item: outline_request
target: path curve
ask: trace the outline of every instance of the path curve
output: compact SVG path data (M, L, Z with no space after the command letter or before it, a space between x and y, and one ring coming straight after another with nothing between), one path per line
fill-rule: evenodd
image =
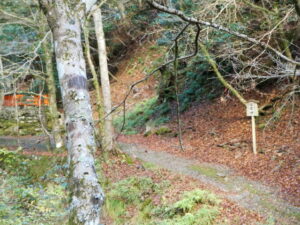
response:
M274 218L278 225L300 225L300 208L292 205L279 197L279 191L275 189L242 176L236 175L233 170L223 165L207 163L201 163L194 160L184 159L168 153L149 150L135 144L119 143L120 149L125 153L131 156L156 165L176 173L190 176L199 180L203 183L211 185L226 193L222 197L235 202L244 208L258 212L260 215L264 215L268 218Z

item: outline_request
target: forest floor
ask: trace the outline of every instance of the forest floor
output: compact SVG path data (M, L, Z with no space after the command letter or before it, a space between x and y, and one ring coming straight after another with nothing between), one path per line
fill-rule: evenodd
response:
M272 127L265 129L257 128L258 155L252 154L251 129L250 120L245 116L243 107L235 100L231 100L228 104L221 105L217 102L213 103L204 103L200 106L194 107L189 111L183 114L182 118L184 151L181 151L178 142L178 138L170 136L152 135L145 137L143 133L134 135L120 135L118 140L127 143L137 144L153 150L167 152L183 158L196 160L200 162L215 163L224 165L251 179L261 181L269 185L279 188L284 198L291 201L299 207L300 201L300 179L299 175L300 169L300 128L298 119L296 115L299 115L299 108L295 113L294 124L290 124L290 114L284 114ZM175 134L177 131L177 125L175 120L168 124Z
M118 141L136 144L158 151L164 151L178 156L203 162L223 164L237 171L242 175L255 180L260 180L272 186L277 187L293 201L295 205L300 206L300 122L299 117L300 113L299 102L294 102L295 108L285 107L278 117L264 116L257 117L256 121L257 127L257 135L258 155L252 154L251 119L246 115L244 106L236 99L227 95L214 100L195 104L187 111L181 114L184 151L180 151L177 135L177 121L173 116L167 125L174 132L166 135L156 135L144 136L144 130L140 130L139 134L133 135L120 135ZM114 105L118 105L124 98L130 85L145 76L145 69L162 54L155 50L151 50L151 44L142 46L131 54L131 58L123 61L120 67L120 72L116 75L118 82L112 83L112 97ZM153 77L146 82L139 84L137 91L128 98L127 111L137 103L155 96L157 80ZM259 100L262 105L276 95L275 90L271 89L266 91L265 97L255 93L246 94L246 99L253 98ZM148 56L144 62L136 65L139 58L145 56L146 51Z
M131 135L121 134L118 138L119 142L130 144L155 151L159 154L169 154L183 161L190 160L201 166L188 169L199 175L203 170L201 165L219 165L227 171L234 171L234 177L243 177L241 183L248 180L250 189L259 181L258 187L247 191L244 186L240 187L242 192L250 198L252 192L260 193L271 200L273 191L279 199L283 199L296 207L300 205L300 124L299 117L300 111L299 102L294 102L294 107L285 107L278 117L264 116L258 117L256 121L258 150L259 154L255 155L252 152L251 129L251 120L246 115L244 106L228 94L212 101L197 103L181 115L182 123L184 152L180 150L177 135L177 123L175 117L166 125L172 129L172 134L144 136L144 130L140 130L139 134ZM122 68L133 68L129 74L123 69L121 73L116 75L119 81L112 84L113 100L115 106L122 101L126 93L125 88L139 79L143 73L145 66L149 66L149 62L144 64L132 65L130 61L125 60ZM155 89L157 82L154 78L140 85L135 94L131 95L128 108L132 108L134 104L155 95ZM258 99L261 105L267 102L277 94L273 88L265 91L264 95L254 92L245 94L246 99ZM208 173L220 180L227 180L234 184L234 179L215 175L222 172L218 170L213 172L209 170ZM147 51L147 47L142 47L131 55L133 59L143 56ZM150 155L145 153L139 153L144 160L151 159ZM299 208L294 208L298 212L297 216L299 224ZM284 205L278 207L278 211L284 208ZM257 201L263 200L259 196ZM225 88L223 93L228 93ZM277 207L272 207L275 212ZM162 164L158 160L156 164ZM155 58L160 55L156 53ZM208 171L205 167L204 173Z
M218 195L230 201L234 202L238 205L249 210L251 210L265 216L266 218L271 217L276 218L276 224L299 224L300 220L299 215L300 207L296 207L283 200L278 195L279 191L261 183L236 174L235 171L223 165L212 163L200 163L195 160L191 160L176 156L173 154L158 151L154 151L140 147L136 145L130 144L119 143L122 151L134 157L166 169L175 173L195 178L204 184L219 190Z

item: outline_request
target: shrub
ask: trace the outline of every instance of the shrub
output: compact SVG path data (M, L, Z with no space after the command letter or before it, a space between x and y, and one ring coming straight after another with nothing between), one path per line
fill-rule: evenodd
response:
M141 129L145 124L151 120L152 124L156 125L157 126L168 121L170 119L164 115L169 111L168 106L164 105L157 105L157 98L155 97L148 100L142 102L136 105L133 109L126 113L124 129L123 129L126 134L133 134L137 133L138 129ZM123 116L120 116L114 120L114 126L120 131L122 127L123 123Z

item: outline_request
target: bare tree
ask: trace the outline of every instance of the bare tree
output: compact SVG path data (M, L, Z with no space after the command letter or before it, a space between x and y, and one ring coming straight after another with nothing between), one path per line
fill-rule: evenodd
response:
M62 94L65 116L65 123L67 131L67 144L70 169L70 184L71 198L69 224L100 225L100 210L104 199L104 195L98 180L95 169L93 152L95 152L96 146L93 129L93 123L92 112L89 95L87 87L86 68L81 41L81 28L85 15L97 1L95 0L67 1L63 0L39 0L40 5L46 16L53 34L57 67Z

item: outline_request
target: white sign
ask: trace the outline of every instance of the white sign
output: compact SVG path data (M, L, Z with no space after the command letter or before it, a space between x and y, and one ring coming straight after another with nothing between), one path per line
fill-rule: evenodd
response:
M258 104L254 102L248 102L246 105L246 110L247 116L252 116L250 117L257 116L258 116Z

